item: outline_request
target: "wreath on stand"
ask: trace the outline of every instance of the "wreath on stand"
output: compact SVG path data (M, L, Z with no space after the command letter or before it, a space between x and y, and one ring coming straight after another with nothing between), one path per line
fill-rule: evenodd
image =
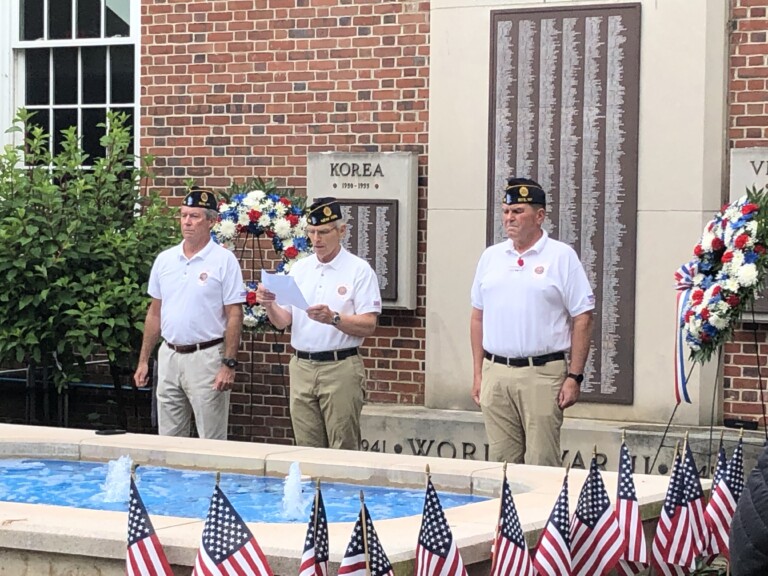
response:
M688 396L684 360L684 347L688 348L690 361L702 364L710 360L731 337L735 325L750 306L763 285L768 267L768 194L766 190L752 188L741 198L723 207L706 226L699 243L694 247L694 258L675 273L678 295L677 313L678 331L675 355L675 374L677 402L692 402Z
M274 181L267 181L257 178L241 186L233 185L228 199L222 200L219 205L219 220L212 230L212 238L219 244L236 252L239 246L241 261L250 237L256 240L254 253L258 252L260 269L267 269L263 252L259 240L264 236L271 239L272 246L279 259L275 272L286 274L296 261L312 253L306 234L305 200L301 197L294 196L291 191L279 189ZM264 308L256 302L257 281L245 281L246 302L243 306L244 313L243 328L244 332L261 333L273 329ZM254 271L255 258L252 262L250 273Z

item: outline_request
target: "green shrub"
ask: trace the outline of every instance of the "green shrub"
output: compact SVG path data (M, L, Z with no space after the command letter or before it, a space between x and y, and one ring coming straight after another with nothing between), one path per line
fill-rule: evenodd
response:
M151 158L146 158L138 168L130 151L131 140L124 113L109 112L101 143L106 151L104 158L88 159L72 127L62 131L62 151L54 156L50 151L50 136L34 123L33 114L21 110L10 129L23 144L6 146L0 157L0 277L5 279L0 294L0 365L8 362L52 367L53 380L59 387L82 376L85 359L97 351L105 353L112 365L132 366L140 345L144 318L149 298L145 293L152 262L158 252L180 240L174 213L156 192L147 192Z

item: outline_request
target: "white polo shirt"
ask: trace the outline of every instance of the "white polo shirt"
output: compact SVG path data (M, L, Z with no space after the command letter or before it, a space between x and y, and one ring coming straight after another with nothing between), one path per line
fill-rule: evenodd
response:
M183 254L182 243L160 253L155 260L150 275L148 289L149 296L161 300L161 336L167 342L178 345L196 344L224 337L226 325L224 305L242 303L246 300L241 268L234 254L211 240L202 250L189 259Z
M550 238L545 231L534 246L521 254L516 251L512 240L507 240L487 248L479 260L471 292L472 307L483 311L483 347L487 352L511 358L519 358L569 350L571 346L571 318L595 308L594 296L583 267L573 249L568 245Z
M298 261L292 267L289 274L294 277L308 304L326 304L334 311L342 315L361 314L373 312L380 315L382 309L379 285L375 272L366 261L347 251L342 247L339 253L330 263L322 264L314 254ZM310 319L305 311L291 306L292 315L291 344L295 350L310 352L330 351L360 346L364 339L346 334L331 325L323 324Z

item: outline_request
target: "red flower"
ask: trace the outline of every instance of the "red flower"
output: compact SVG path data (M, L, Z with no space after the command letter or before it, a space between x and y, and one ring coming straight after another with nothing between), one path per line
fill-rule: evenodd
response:
M298 251L295 247L291 246L284 250L284 254L286 258L291 259L295 259L298 255Z
M731 294L726 298L726 302L729 306L734 307L738 306L740 304L740 300L739 296L735 294Z
M732 261L733 257L733 252L729 250L722 255L721 260L724 264L725 263Z
M741 210L743 215L749 214L758 210L759 208L760 207L756 204L752 203L748 203L743 206Z
M766 250L765 247L759 244L757 244L754 248L754 252L760 255L762 255L765 251Z
M694 254L698 257L699 257L703 254L703 250L700 244L697 244L694 249Z
M712 294L713 296L717 296L721 291L721 287L720 285L716 285L713 287Z
M300 219L298 215L294 214L290 214L286 216L286 218L289 222L292 228L298 225Z
M279 198L279 202L288 207L292 206L290 200L284 197Z
M720 250L724 248L724 244L722 240L718 237L715 237L712 241L712 249L716 251Z
M701 303L703 299L703 291L700 289L695 289L691 296L691 300L695 306Z
M743 249L747 244L749 240L749 236L746 234L742 234L738 236L737 236L734 242L735 246L739 249Z
M684 320L686 323L690 321L691 316L695 315L694 314L693 310L690 309L686 311Z
M249 306L254 306L257 302L257 297L255 292L249 291L246 296L246 301Z
M249 220L252 222L257 222L262 215L262 213L255 209L251 209L248 213Z
M706 308L702 310L700 315L701 315L702 320L707 321L710 315L710 311Z

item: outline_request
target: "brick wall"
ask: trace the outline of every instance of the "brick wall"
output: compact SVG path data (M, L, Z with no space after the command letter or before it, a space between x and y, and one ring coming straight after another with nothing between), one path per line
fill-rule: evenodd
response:
M429 28L429 2L412 0L142 0L141 105L140 149L156 157L156 186L178 203L187 179L194 178L198 184L220 189L258 175L306 194L306 153L329 150L355 152L415 151L419 156L418 309L412 312L384 312L376 335L365 342L371 401L423 405L424 375ZM285 335L245 337L239 358L247 363L232 398L232 438L290 442L290 424L287 411L287 378L282 376L280 363L287 363Z
M729 83L729 147L741 147L768 146L768 45L766 34L768 30L768 0L731 0L731 30ZM724 366L724 418L735 418L759 422L763 426L767 425L760 398L760 386L765 389L768 376L766 365L768 357L768 324L745 323L734 333L733 342L725 345ZM763 367L758 378L758 360Z

